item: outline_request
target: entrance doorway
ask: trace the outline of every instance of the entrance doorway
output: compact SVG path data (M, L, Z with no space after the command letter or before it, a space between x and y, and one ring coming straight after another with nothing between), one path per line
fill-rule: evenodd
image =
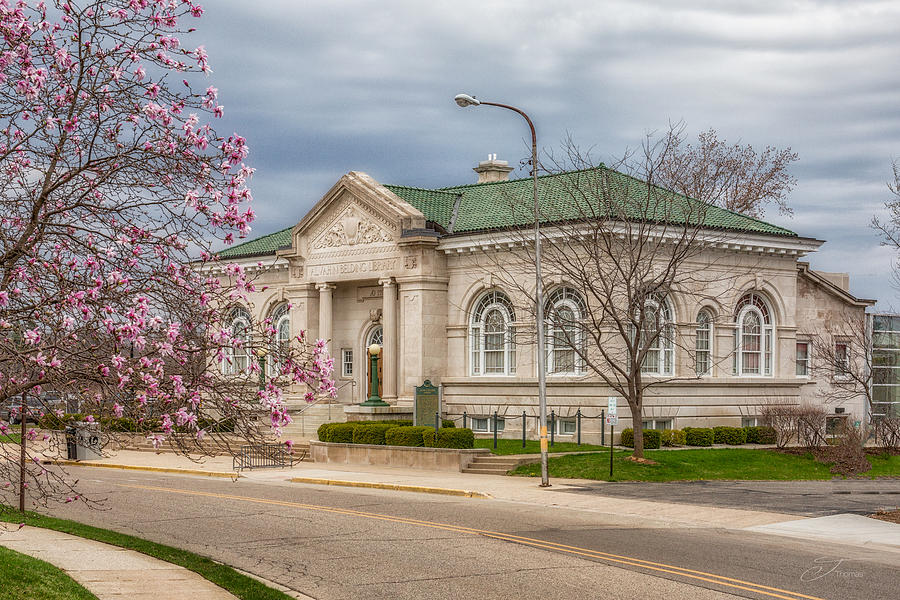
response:
M373 344L377 344L382 347L382 352L379 358L377 366L378 370L378 396L381 397L383 392L383 361L384 357L383 344L383 327L379 325L373 328L366 337L366 343L363 352L366 362L366 380L364 388L366 391L366 399L372 395L371 384L371 358L368 353L368 347Z

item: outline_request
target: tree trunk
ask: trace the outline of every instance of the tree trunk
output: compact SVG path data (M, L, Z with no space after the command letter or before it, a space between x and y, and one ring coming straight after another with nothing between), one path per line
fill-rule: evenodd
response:
M637 401L629 401L629 405L631 410L633 426L633 439L634 445L633 458L644 458L643 435L642 412L642 402L639 398Z
M26 465L26 432L27 410L27 392L22 392L21 397L20 428L20 457L19 504L19 511L25 513L25 487Z

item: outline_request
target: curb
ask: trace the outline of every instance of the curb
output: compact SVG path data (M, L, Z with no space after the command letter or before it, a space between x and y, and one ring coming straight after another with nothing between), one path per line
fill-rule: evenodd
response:
M153 472L185 474L236 479L242 477L238 472L207 471L198 469L190 469L146 466L117 464L69 460L44 460L42 464L52 464L64 466L72 466L93 467Z
M288 480L293 483L299 483L366 488L425 493L472 498L485 499L494 499L491 495L486 493L475 491L412 485L392 484L376 482L367 482L316 478L297 477Z

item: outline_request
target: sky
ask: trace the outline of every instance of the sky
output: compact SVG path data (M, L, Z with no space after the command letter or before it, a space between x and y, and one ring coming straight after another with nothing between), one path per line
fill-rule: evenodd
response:
M806 258L818 270L849 272L852 294L879 300L879 310L900 309L900 294L890 275L896 251L884 246L869 222L885 211L892 160L900 158L900 2L789 1L563 0L464 0L424 2L420 0L209 0L190 43L206 45L226 115L220 131L232 129L247 138L256 172L252 184L256 217L251 238L294 225L346 171L364 171L380 182L433 188L475 182L473 168L491 152L516 167L529 154L527 125L514 113L488 107L461 109L452 100L460 92L520 107L534 120L541 149L557 151L568 136L599 160L612 161L640 143L647 132L665 131L670 122L683 122L690 139L710 127L730 143L793 148L800 157L790 170L799 182L788 199L793 216L767 210L765 220L828 242ZM528 176L520 167L511 176Z

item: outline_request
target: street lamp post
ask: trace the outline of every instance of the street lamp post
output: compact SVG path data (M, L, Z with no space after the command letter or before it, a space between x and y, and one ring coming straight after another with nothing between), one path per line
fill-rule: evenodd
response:
M546 398L545 341L544 323L543 290L541 270L541 246L538 192L536 132L532 121L526 113L515 107L505 104L482 101L465 94L459 94L453 99L461 107L487 105L506 109L517 113L525 119L530 129L532 144L532 157L531 161L533 189L534 233L535 257L535 305L537 336L537 356L541 468L541 487L549 487L548 464L547 406Z
M367 349L370 359L370 394L365 402L361 403L361 406L374 406L378 407L389 406L389 403L383 401L378 392L379 380L377 368L381 347L379 344L373 343Z

